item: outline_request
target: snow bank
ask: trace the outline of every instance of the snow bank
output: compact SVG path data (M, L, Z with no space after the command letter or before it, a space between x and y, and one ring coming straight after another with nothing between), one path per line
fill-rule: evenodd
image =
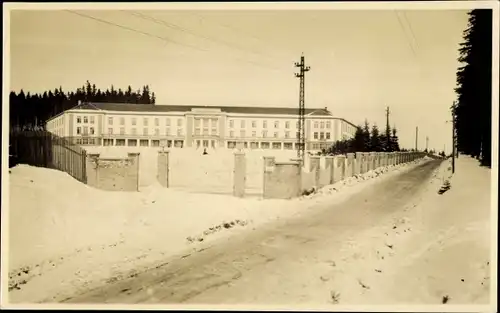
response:
M408 165L385 167L323 188L318 193L292 200L262 200L258 198L248 198L242 199L224 195L187 193L182 191L162 188L156 182L136 193L101 191L78 182L65 173L58 171L21 165L11 169L10 179L9 238L9 287L12 291L9 295L12 302L27 302L47 301L49 297L60 297L105 281L119 278L149 266L186 249L195 249L198 242L228 236L236 231L270 222L276 219L299 217L317 204L339 201L361 189L371 177L371 183L376 183L382 173L408 170L420 162L414 162Z
M335 257L335 266L325 272L323 264L316 267L317 275L327 282L318 283L318 290L322 290L322 294L332 293L337 304L364 304L368 305L379 304L391 305L398 304L488 304L490 300L490 281L491 273L490 260L491 239L490 216L490 170L479 167L478 161L467 157L460 157L456 162L456 174L451 176L450 160L446 160L433 174L433 178L427 188L416 195L415 201L407 205L403 210L392 215L384 222L359 234L347 241ZM452 188L441 196L437 192L445 179L450 179Z

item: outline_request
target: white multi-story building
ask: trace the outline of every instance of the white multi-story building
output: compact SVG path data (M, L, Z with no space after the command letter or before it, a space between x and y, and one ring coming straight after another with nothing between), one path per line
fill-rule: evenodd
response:
M80 145L129 146L151 146L212 148L224 147L231 148L238 146L253 149L298 149L298 108L242 107L174 106L168 105L117 104L107 103L84 103L61 113L47 121L47 130L55 135L69 139ZM353 137L357 126L341 118L335 117L325 108L305 109L305 141L307 150L317 150L327 147L336 141Z

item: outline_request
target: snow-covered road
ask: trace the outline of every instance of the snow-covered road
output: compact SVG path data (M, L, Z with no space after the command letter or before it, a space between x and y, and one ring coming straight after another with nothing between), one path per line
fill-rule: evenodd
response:
M82 293L69 298L54 300L69 303L192 303L215 304L267 304L288 305L310 303L348 303L350 299L360 300L359 295L371 292L373 287L360 274L368 268L375 275L381 274L385 262L389 264L398 250L397 235L391 234L393 241L381 243L379 247L366 247L365 252L373 250L375 256L351 272L348 278L336 272L365 257L362 253L351 254L357 250L356 239L360 234L390 223L395 214L416 206L429 185L432 175L442 162L436 160L423 163L406 172L399 173L369 187L339 203L318 205L299 218L279 221L212 242L202 243L197 252L182 256L176 256L164 261L154 268ZM411 233L401 221L386 231ZM437 294L435 303L440 303L441 299Z

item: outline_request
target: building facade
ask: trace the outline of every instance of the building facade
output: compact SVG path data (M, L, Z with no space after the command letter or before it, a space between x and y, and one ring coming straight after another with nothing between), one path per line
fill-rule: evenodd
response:
M47 130L55 135L69 139L80 145L129 146L157 147L161 146L179 148L191 147L198 148L233 148L238 147L252 149L298 149L298 108L292 108L184 106L127 104L95 103L84 103L62 113L47 121ZM334 117L325 107L315 109L306 109L305 124L306 150L318 150L328 147L336 141L354 137L356 126L342 118Z

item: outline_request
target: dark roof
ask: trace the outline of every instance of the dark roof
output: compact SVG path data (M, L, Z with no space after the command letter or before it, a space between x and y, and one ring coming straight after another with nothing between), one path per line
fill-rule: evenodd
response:
M192 109L219 109L223 112L230 113L255 114L267 114L290 115L294 115L298 113L298 107L249 107L227 106L209 106L187 105L149 105L141 104L119 103L84 103L72 109L103 110L113 111L144 112L188 112ZM313 113L315 115L330 116L332 115L326 108L305 108L305 115Z

